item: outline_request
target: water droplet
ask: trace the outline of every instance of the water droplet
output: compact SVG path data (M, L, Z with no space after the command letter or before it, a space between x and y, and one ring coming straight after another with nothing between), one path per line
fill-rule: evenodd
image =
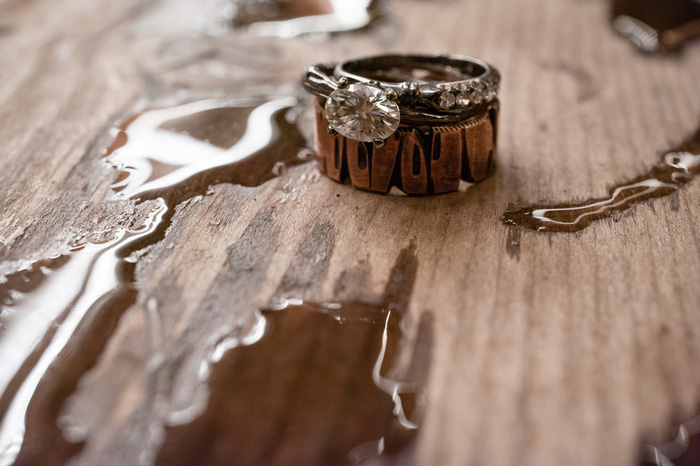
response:
M272 173L276 176L281 176L285 174L286 172L286 166L283 162L277 161L279 162L276 162L272 169Z
M313 159L314 155L314 151L308 148L304 148L300 150L298 154L298 158L303 161L308 161Z

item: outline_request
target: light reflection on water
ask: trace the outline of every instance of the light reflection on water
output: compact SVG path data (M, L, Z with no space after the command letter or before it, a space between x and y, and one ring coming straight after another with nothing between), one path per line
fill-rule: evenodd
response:
M167 109L147 111L128 125L128 143L108 156L108 160L119 168L129 168L129 176L114 186L120 188L120 194L127 197L138 197L141 193L171 187L203 171L235 163L265 148L277 135L272 117L275 113L295 105L298 101L292 97L285 97L264 103L253 110L248 118L246 129L241 139L230 148L224 149L202 140L161 128L166 122L210 110L228 107L227 102L219 100L205 100ZM176 168L162 176L153 178L153 160ZM244 101L247 107L252 104L248 101Z
M672 194L694 179L700 171L700 130L680 147L689 147L692 152L685 150L672 151L665 154L660 164L653 167L648 173L628 182L615 186L611 191L609 197L602 199L594 199L574 204L552 205L535 205L505 212L501 219L506 225L518 226L541 232L575 232L584 229L594 221L610 218L617 222L621 216L621 212L640 202Z
M16 392L3 418L0 430L0 466L13 464L23 442L27 409L37 387L55 359L65 347L88 312L101 298L119 287L115 271L120 260L117 247L125 247L153 232L167 208L161 202L145 226L136 231L125 231L108 243L98 245L88 244L81 250L74 253L66 266L48 278L46 283L13 308L17 317L10 325L9 340L0 340L0 364L6 364L10 366L5 374L13 377L19 367L35 348L42 337L50 332L53 326L57 326L41 356ZM43 320L36 315L37 308ZM6 376L5 389L8 381Z
M116 272L124 260L122 252L141 244L160 228L165 216L176 205L169 205L166 196L154 198L154 207L141 227L114 232L114 238L103 244L88 244L69 252L69 260L58 270L45 272L43 282L35 289L25 294L10 291L11 301L3 311L7 327L0 339L0 365L4 368L0 382L4 392L3 399L9 398L0 429L0 466L12 464L20 453L24 439L28 407L44 376L75 334L81 323L99 306L107 306L106 297L123 289L135 291L131 282L127 282ZM107 151L106 161L124 171L113 186L120 197L138 199L148 192L164 193L199 174L218 167L231 166L263 150L283 137L275 119L278 114L296 105L297 101L292 96L252 101L205 100L165 109L145 111L116 131L114 148ZM245 116L244 132L230 148L222 148L185 134L163 129L164 124L180 118L199 115L215 109L227 109ZM153 170L157 163L171 167L160 176ZM260 178L260 183L276 175L269 173ZM30 369L20 373L19 368L28 364ZM279 157L290 155L280 151Z
M329 0L322 2L316 2L316 11L303 3L313 3L296 0L296 2L282 2L300 4L298 10L307 10L305 14L288 19L275 18L281 11L280 2L260 1L252 2L242 5L234 22L241 24L249 24L249 32L261 36L272 36L284 38L291 38L305 34L345 32L360 29L370 24L374 18L373 8L377 2L373 0ZM266 14L259 14L260 9ZM251 15L250 10L257 14Z
M674 466L674 462L682 459L685 454L689 453L689 448L692 442L697 446L698 439L697 436L700 435L700 415L680 425L677 436L674 440L658 446L650 445L643 446L643 461L647 464L652 464L656 466ZM688 464L693 461L692 456L689 458L685 458L684 464Z

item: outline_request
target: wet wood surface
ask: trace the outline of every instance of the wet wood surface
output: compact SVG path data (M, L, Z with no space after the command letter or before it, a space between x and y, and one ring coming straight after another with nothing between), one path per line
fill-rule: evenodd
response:
M17 372L9 375L0 403L4 433L9 424L25 418L17 464L186 464L194 458L213 464L257 463L332 462L372 457L352 443L386 439L387 462L424 464L545 465L636 464L643 444L667 440L675 423L695 417L700 399L700 187L696 181L593 223L575 233L539 233L501 222L502 214L521 205L576 204L608 196L608 188L638 178L697 131L700 118L700 46L694 43L672 56L641 55L611 27L607 2L564 0L393 1L386 5L383 18L367 29L345 34L281 38L256 36L254 30L232 28L227 2L49 1L4 0L0 2L0 262L3 328L11 329L21 304L65 273L59 288L85 283L54 318ZM313 109L297 82L307 64L384 51L451 52L482 57L502 72L498 167L493 176L461 192L431 197L380 196L335 183L297 153L311 140ZM251 157L185 173L166 163L151 163L153 184L119 192L120 169L113 160L137 142L134 124L147 125L150 109L170 108L207 99L235 99L233 112L218 104L165 120L157 129L209 141L212 157L234 155L247 117L267 101L272 141ZM333 302L381 327L366 328L354 321L339 329L316 315L333 315ZM262 310L287 313L268 319L274 330L257 345L247 341ZM387 374L412 387L403 405L366 386L374 383L388 397ZM34 367L42 367L25 410L16 408ZM142 158L171 142L154 130ZM71 317L87 291L97 293L74 324ZM225 439L249 434L251 441L239 448ZM54 354L50 352L69 324L75 326ZM397 406L408 418L398 427ZM85 256L92 267L77 267Z

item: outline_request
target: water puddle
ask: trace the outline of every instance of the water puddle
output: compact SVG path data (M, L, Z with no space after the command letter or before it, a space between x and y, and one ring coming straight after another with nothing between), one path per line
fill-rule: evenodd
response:
M644 52L670 52L677 51L683 45L690 40L700 36L700 3L696 0L613 0L612 5L613 26L616 31L627 38L640 50Z
M680 425L674 440L658 446L646 445L643 448L640 466L695 466L700 464L700 417L696 417Z
M579 203L555 205L539 204L505 212L501 219L505 224L542 232L574 232L582 230L595 221L608 218L618 221L623 211L636 204L652 199L670 195L692 180L700 171L700 128L693 136L665 154L659 164L655 166L647 173L612 188L607 198L594 199Z
M120 196L151 203L152 208L144 225L115 233L113 238L102 244L88 243L46 263L35 264L27 270L8 277L0 285L0 295L3 299L2 320L4 330L0 338L0 365L6 368L0 400L0 464L63 464L82 447L64 440L56 421L62 405L74 390L81 376L94 365L122 315L136 300L133 253L162 239L177 205L207 192L210 186L225 182L250 186L257 186L276 176L282 166L303 163L304 140L294 123L287 121L288 112L298 102L292 97L239 101L208 100L165 109L143 111L115 130L113 145L105 153L106 161L122 171L113 186Z
M410 346L404 331L405 320L417 272L415 246L411 245L399 253L382 296L363 295L361 300L348 299L340 302L320 303L291 299L274 299L267 309L258 312L244 335L223 337L213 345L206 365L200 368L209 387L208 399L197 415L182 422L177 418L166 425L163 443L156 459L156 465L229 464L232 457L242 464L402 464L410 462L425 404L425 392L431 359L433 327L431 313L422 314ZM306 263L302 252L299 263L290 265L288 272L296 275L299 267ZM341 275L336 284L337 292L349 278L348 272ZM283 278L277 295L288 288Z
M377 6L378 0L247 0L238 3L233 22L235 27L247 26L251 33L262 36L273 36L285 38L295 37L303 34L318 33L332 33L356 30L368 26L376 17Z
M46 414L56 414L60 406L50 402L45 392L41 392L42 383L54 386L63 382L73 387L80 374L69 372L56 379L44 379L49 370L57 377L56 362L62 352L76 350L74 340L84 322L95 315L106 313L121 315L134 301L135 291L133 284L117 277L116 271L123 261L119 254L121 250L153 232L166 209L161 202L153 211L148 222L138 229L119 232L116 237L104 244L87 244L79 250L72 253L66 265L49 275L43 284L29 294L17 297L14 304L9 307L12 316L0 343L0 364L9 369L2 381L4 391L0 400L2 423L0 431L0 464L48 464L33 458L33 451L23 457L20 453L25 442L35 451L39 441L42 449L56 447L56 458L68 459L75 450L72 445L54 445L63 442ZM79 338L84 338L82 351L95 351L100 349L99 332L94 341L89 334L80 334ZM74 368L84 368L85 358L81 355ZM97 353L88 356L94 364ZM28 424L34 419L37 425Z
M208 404L201 415L188 424L166 428L165 440L155 463L164 465L225 464L233 457L241 464L356 464L381 457L381 464L402 461L415 438L424 405L423 386L414 378L396 380L394 368L403 338L401 309L392 309L385 303L346 302L321 304L290 299L276 308L263 310L247 339L221 342L213 354L209 380L210 392Z
M162 198L172 207L189 198L206 193L209 186L224 182L251 187L258 186L276 176L273 169L281 164L291 166L306 162L302 150L305 146L304 139L294 123L287 121L287 110L298 104L294 97L286 97L261 103L253 100L230 102L215 100L200 101L172 108L147 111L128 121L115 131L115 144L106 151L107 160L121 170L121 174L113 186L124 197L147 199Z
M3 319L7 317L4 313L7 311L6 307L11 305L15 297L25 294L34 290L44 282L46 275L63 266L69 259L69 255L60 255L28 265L26 269L17 272L6 276L2 279L0 291L0 308L3 310L0 313L0 325L2 325Z

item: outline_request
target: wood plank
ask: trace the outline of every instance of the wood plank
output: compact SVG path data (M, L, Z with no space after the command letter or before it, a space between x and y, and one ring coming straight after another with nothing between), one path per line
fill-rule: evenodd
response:
M700 383L700 241L700 188L695 180L668 196L644 203L574 233L537 233L502 224L501 215L520 205L572 203L606 197L609 188L643 174L697 130L700 113L700 48L690 43L681 55L661 58L640 54L612 30L606 3L563 0L467 0L450 3L407 1L386 4L387 21L352 35L285 39L256 37L244 29L222 30L220 5L201 6L196 2L95 2L35 0L0 2L0 274L5 276L0 355L13 368L3 342L17 337L17 323L38 331L38 347L15 377L7 371L0 409L4 413L1 436L28 421L17 464L102 464L175 463L179 439L194 452L209 451L211 465L222 459L196 426L223 433L239 404L226 402L227 384L269 418L271 463L285 464L288 451L321 463L319 452L348 453L345 439L364 439L351 422L372 424L371 438L393 432L390 396L372 392L378 419L351 409L364 392L343 385L371 380L386 320L374 318L369 328L354 324L367 343L348 363L355 340L323 319L329 303L375 317L393 310L401 314L404 342L396 338L377 379L410 384L416 397L408 421L421 424L406 450L394 451L387 461L423 464L636 464L641 443L664 440L673 422L691 418L697 412ZM481 57L496 65L502 73L498 168L493 176L463 192L420 198L375 195L332 182L297 154L311 138L313 110L296 83L304 65L386 50L455 52ZM112 153L134 163L152 158L151 186L127 177L121 195L110 187L121 173L103 158L124 121L127 145ZM287 299L316 303L311 315L296 301L267 322L281 324L256 343L243 344L261 309L276 309ZM335 417L325 437L313 430L294 430L305 414ZM273 373L257 379L256 367L283 368L286 355L294 362L278 387ZM309 380L329 367L336 369L327 394ZM28 321L34 296L53 304ZM258 393L231 374L238 371L262 384ZM96 295L95 300L72 301L70 285L87 285L74 296ZM158 137L156 146L139 146L134 121L148 140ZM371 457L379 446L371 442L352 454ZM241 145L247 128L262 147ZM16 393L33 394L30 405L21 410ZM220 411L218 421L209 424L200 414ZM318 398L319 412L299 409ZM26 294L13 293L27 282Z

